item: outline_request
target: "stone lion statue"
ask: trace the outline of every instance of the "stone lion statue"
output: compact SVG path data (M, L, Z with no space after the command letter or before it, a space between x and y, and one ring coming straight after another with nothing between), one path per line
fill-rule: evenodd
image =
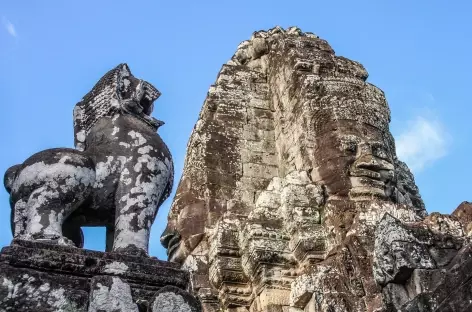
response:
M170 152L156 131L163 123L150 116L153 110L153 103L161 93L149 83L134 77L126 64L121 64L104 75L89 93L75 106L74 115L75 149L65 148L48 149L35 154L22 163L7 170L4 181L5 186L10 195L12 211L12 231L15 239L48 241L64 245L84 246L80 226L107 226L107 250L135 254L147 254L150 230L160 205L170 194L173 182L173 164Z

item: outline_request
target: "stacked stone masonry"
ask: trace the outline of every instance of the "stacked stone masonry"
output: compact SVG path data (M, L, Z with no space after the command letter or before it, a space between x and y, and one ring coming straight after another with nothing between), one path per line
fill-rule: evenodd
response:
M468 311L468 298L472 299L467 287L469 273L465 274L470 256L468 231L472 207L464 204L451 216L436 214L428 216L411 172L396 156L394 140L389 130L390 111L383 92L366 81L368 75L362 64L336 55L326 41L295 27L284 29L278 27L265 31L255 32L250 40L241 43L233 57L222 68L208 94L188 144L184 170L169 214L167 228L160 239L168 252L168 258L190 272L192 292L202 301L204 311L250 312L393 311Z
M14 240L10 246L3 248L0 254L0 311L25 312L158 312L167 311L155 307L167 304L169 312L201 312L200 303L186 291L189 279L188 272L179 269L176 264L149 258L116 253L107 253L85 250L48 243L22 240ZM164 298L161 294L167 294Z

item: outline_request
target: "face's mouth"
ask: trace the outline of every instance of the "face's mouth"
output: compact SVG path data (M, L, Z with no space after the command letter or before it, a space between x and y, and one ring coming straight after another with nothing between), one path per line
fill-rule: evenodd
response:
M350 171L350 176L351 184L352 188L350 192L351 197L376 197L385 198L387 195L387 188L390 184L393 179L393 170L381 170L375 171L367 169L361 168L356 168Z
M380 172L375 171L366 169L361 169L357 168L355 169L350 171L350 173L352 177L367 178L373 180L382 181L382 176Z
M141 105L142 111L145 115L149 116L151 115L153 111L154 105L152 98L149 95L145 94L144 95L139 102L140 107Z
M160 92L151 85L145 81L139 80L135 88L134 95L133 93L132 98L139 107L139 110L144 114L148 116L152 114L154 106L154 101L160 96Z
M154 107L154 101L159 97L161 93L153 86L145 81L141 80L136 88L136 100L141 109L142 114L139 115L140 118L154 129L156 130L165 123L154 118L150 116L152 114Z
M149 83L143 80L137 79L133 77L123 77L120 89L120 94L122 101L122 107L123 111L132 114L155 130L164 124L163 122L151 117L154 107L154 102L161 94L156 88Z
M144 94L141 99L140 98L138 102L139 108L139 113L135 115L135 116L143 121L156 131L160 126L161 126L165 123L164 122L156 119L156 118L149 116L152 114L154 106L153 101L153 100L149 95L145 94Z
M169 261L172 261L174 256L175 255L177 250L180 248L181 238L180 234L178 232L174 232L161 236L161 243L167 250L167 254Z
M169 245L167 251L167 253L169 260L173 259L173 257L176 252L179 248L180 247L181 239L180 235L176 235L178 236L175 236L170 240Z

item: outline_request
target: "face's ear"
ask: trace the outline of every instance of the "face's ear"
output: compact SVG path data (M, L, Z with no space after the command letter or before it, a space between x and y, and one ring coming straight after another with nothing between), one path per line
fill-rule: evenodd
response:
M148 103L153 103L156 99L160 97L161 93L153 86L149 83L145 81L136 78L132 74L127 64L123 63L125 64L120 64L117 68L119 71L117 78L118 93L121 99L130 99L136 91L139 85L141 84L142 91L144 91L143 97L145 97Z

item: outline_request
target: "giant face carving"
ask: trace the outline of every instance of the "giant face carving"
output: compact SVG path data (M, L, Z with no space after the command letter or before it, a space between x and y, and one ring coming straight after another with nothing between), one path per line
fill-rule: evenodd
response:
M368 200L374 198L385 199L390 196L392 184L394 177L394 153L390 137L382 131L371 125L354 120L329 121L324 127L325 131L316 137L317 147L315 151L315 158L318 165L316 171L318 181L326 186L328 196L332 199L342 199L348 197L353 200Z
M310 103L310 113L311 122L309 131L315 142L315 147L312 158L313 168L312 176L313 180L325 186L329 200L350 200L357 201L377 199L389 200L395 192L396 186L396 175L395 165L397 161L393 137L389 131L390 113L386 100L382 91L374 86L364 82L341 79L333 79L314 83L311 88L317 91L316 96Z
M205 226L208 222L208 206L206 202L199 198L196 188L192 183L190 179L183 177L180 182L173 202L171 207L167 226L161 236L161 243L166 248L169 261L182 263L185 259L196 247L204 237Z
M175 218L169 219L167 226L164 232L161 236L161 242L167 250L168 260L175 262L183 262L188 255L193 251L203 238L204 234L206 219L208 215L203 201L198 201L198 202L185 205L183 207Z
M224 141L226 150L238 155L233 171L224 171L233 174L242 166L243 174L256 168L260 172L253 172L256 177L261 175L268 179L293 169L311 170L311 181L325 187L328 201L339 200L350 206L353 201L363 201L377 199L390 201L400 198L397 183L396 157L393 138L389 131L390 113L383 91L365 81L367 73L361 65L343 58L333 59L330 55L332 51L317 40L306 38L301 41L286 37L283 46L287 53L283 62L277 63L277 55L263 60L267 77L265 86L271 95L266 104L260 95L257 111L261 119L249 122L252 116L245 116L245 123L264 124L247 126L238 122L236 107L245 101L232 98L226 93L219 94L216 90L227 90L227 84L239 69L226 66L223 71L227 71L211 90L189 143L184 174L172 206L167 228L160 239L168 251L169 260L180 262L197 246L205 235L205 227L211 228L224 209L211 202L228 200L228 207L245 196L254 200L266 185L258 183L251 194L242 192L223 196L218 191L206 190L200 184L224 185L224 181L212 178L226 167L220 163L231 163L232 159L220 153L218 144L212 145L208 142ZM238 81L231 86L238 94L257 93L263 82L242 84ZM301 54L292 52L304 44L312 49L306 56L310 61L299 59ZM233 131L236 140L242 139L241 148L225 135ZM221 103L233 110L223 114L217 109ZM307 143L294 144L287 142L298 138L305 139ZM243 177L238 183L254 183L252 178ZM250 203L241 216L254 209L254 203ZM278 163L271 163L270 157L278 153ZM273 115L259 107L274 109ZM199 131L204 123L209 127L205 130ZM277 173L270 170L275 166L279 166ZM243 111L253 111L249 104ZM416 189L405 186L402 191ZM261 149L252 154L251 148ZM413 180L403 179L407 182L414 184ZM270 146L274 139L276 148ZM259 142L263 136L267 142ZM417 199L421 202L418 194L413 194ZM244 162L255 162L248 166ZM254 40L260 43L262 37ZM244 133L251 134L245 139ZM245 90L249 86L255 90ZM227 122L229 130L224 130ZM274 130L275 138L271 137Z

